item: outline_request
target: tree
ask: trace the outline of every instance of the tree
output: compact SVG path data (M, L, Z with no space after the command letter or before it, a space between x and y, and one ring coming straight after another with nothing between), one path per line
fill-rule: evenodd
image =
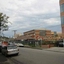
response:
M0 34L1 36L1 32L4 31L8 30L8 24L7 26L8 22L8 19L9 17L2 13L0 13Z

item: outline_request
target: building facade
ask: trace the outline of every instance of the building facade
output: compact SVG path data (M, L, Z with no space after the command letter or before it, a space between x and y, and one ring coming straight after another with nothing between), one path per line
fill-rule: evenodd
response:
M62 33L64 33L64 0L60 0L60 11L61 21Z
M54 33L53 34L51 30L40 30L36 29L38 30L32 30L25 32L24 31L24 36L29 36L36 40L44 40L45 38L49 38L53 37ZM28 38L27 37L27 39L28 39Z
M16 40L21 40L22 41L26 40L33 41L42 41L40 40L46 41L50 41L59 40L60 38L64 38L63 36L64 36L62 33L52 32L54 31L48 30L44 30L34 29L36 30L32 30L24 32L24 35L20 36L17 37Z
M24 34L25 36L29 36L32 37L33 39L37 40L41 38L42 39L42 37L41 36L43 36L45 34L45 32L41 30L30 30L30 31L24 32ZM44 34L43 33L44 32ZM40 35L42 35L40 36ZM27 39L28 39L28 38Z

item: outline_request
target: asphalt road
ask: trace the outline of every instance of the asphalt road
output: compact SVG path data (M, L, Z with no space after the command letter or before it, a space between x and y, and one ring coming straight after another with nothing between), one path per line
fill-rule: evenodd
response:
M41 50L33 49L28 48L24 48L20 47L19 50L20 48L19 55L20 56L14 56L10 57L10 59L15 61L19 63L17 64L64 64L64 53L54 52Z

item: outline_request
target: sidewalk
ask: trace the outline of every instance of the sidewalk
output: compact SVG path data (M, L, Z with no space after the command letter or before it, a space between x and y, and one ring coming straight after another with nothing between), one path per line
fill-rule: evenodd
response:
M46 51L50 51L57 52L64 53L64 47L51 47L53 48L43 49Z
M0 53L0 64L13 64L8 58L4 56Z

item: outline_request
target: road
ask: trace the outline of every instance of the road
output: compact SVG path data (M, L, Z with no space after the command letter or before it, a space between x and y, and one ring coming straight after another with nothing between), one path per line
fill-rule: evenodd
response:
M19 56L13 56L12 55L11 60L14 60L18 62L18 64L64 64L64 53L54 52L41 50L34 49L26 48L19 47L19 51L20 49L19 53L20 51Z

